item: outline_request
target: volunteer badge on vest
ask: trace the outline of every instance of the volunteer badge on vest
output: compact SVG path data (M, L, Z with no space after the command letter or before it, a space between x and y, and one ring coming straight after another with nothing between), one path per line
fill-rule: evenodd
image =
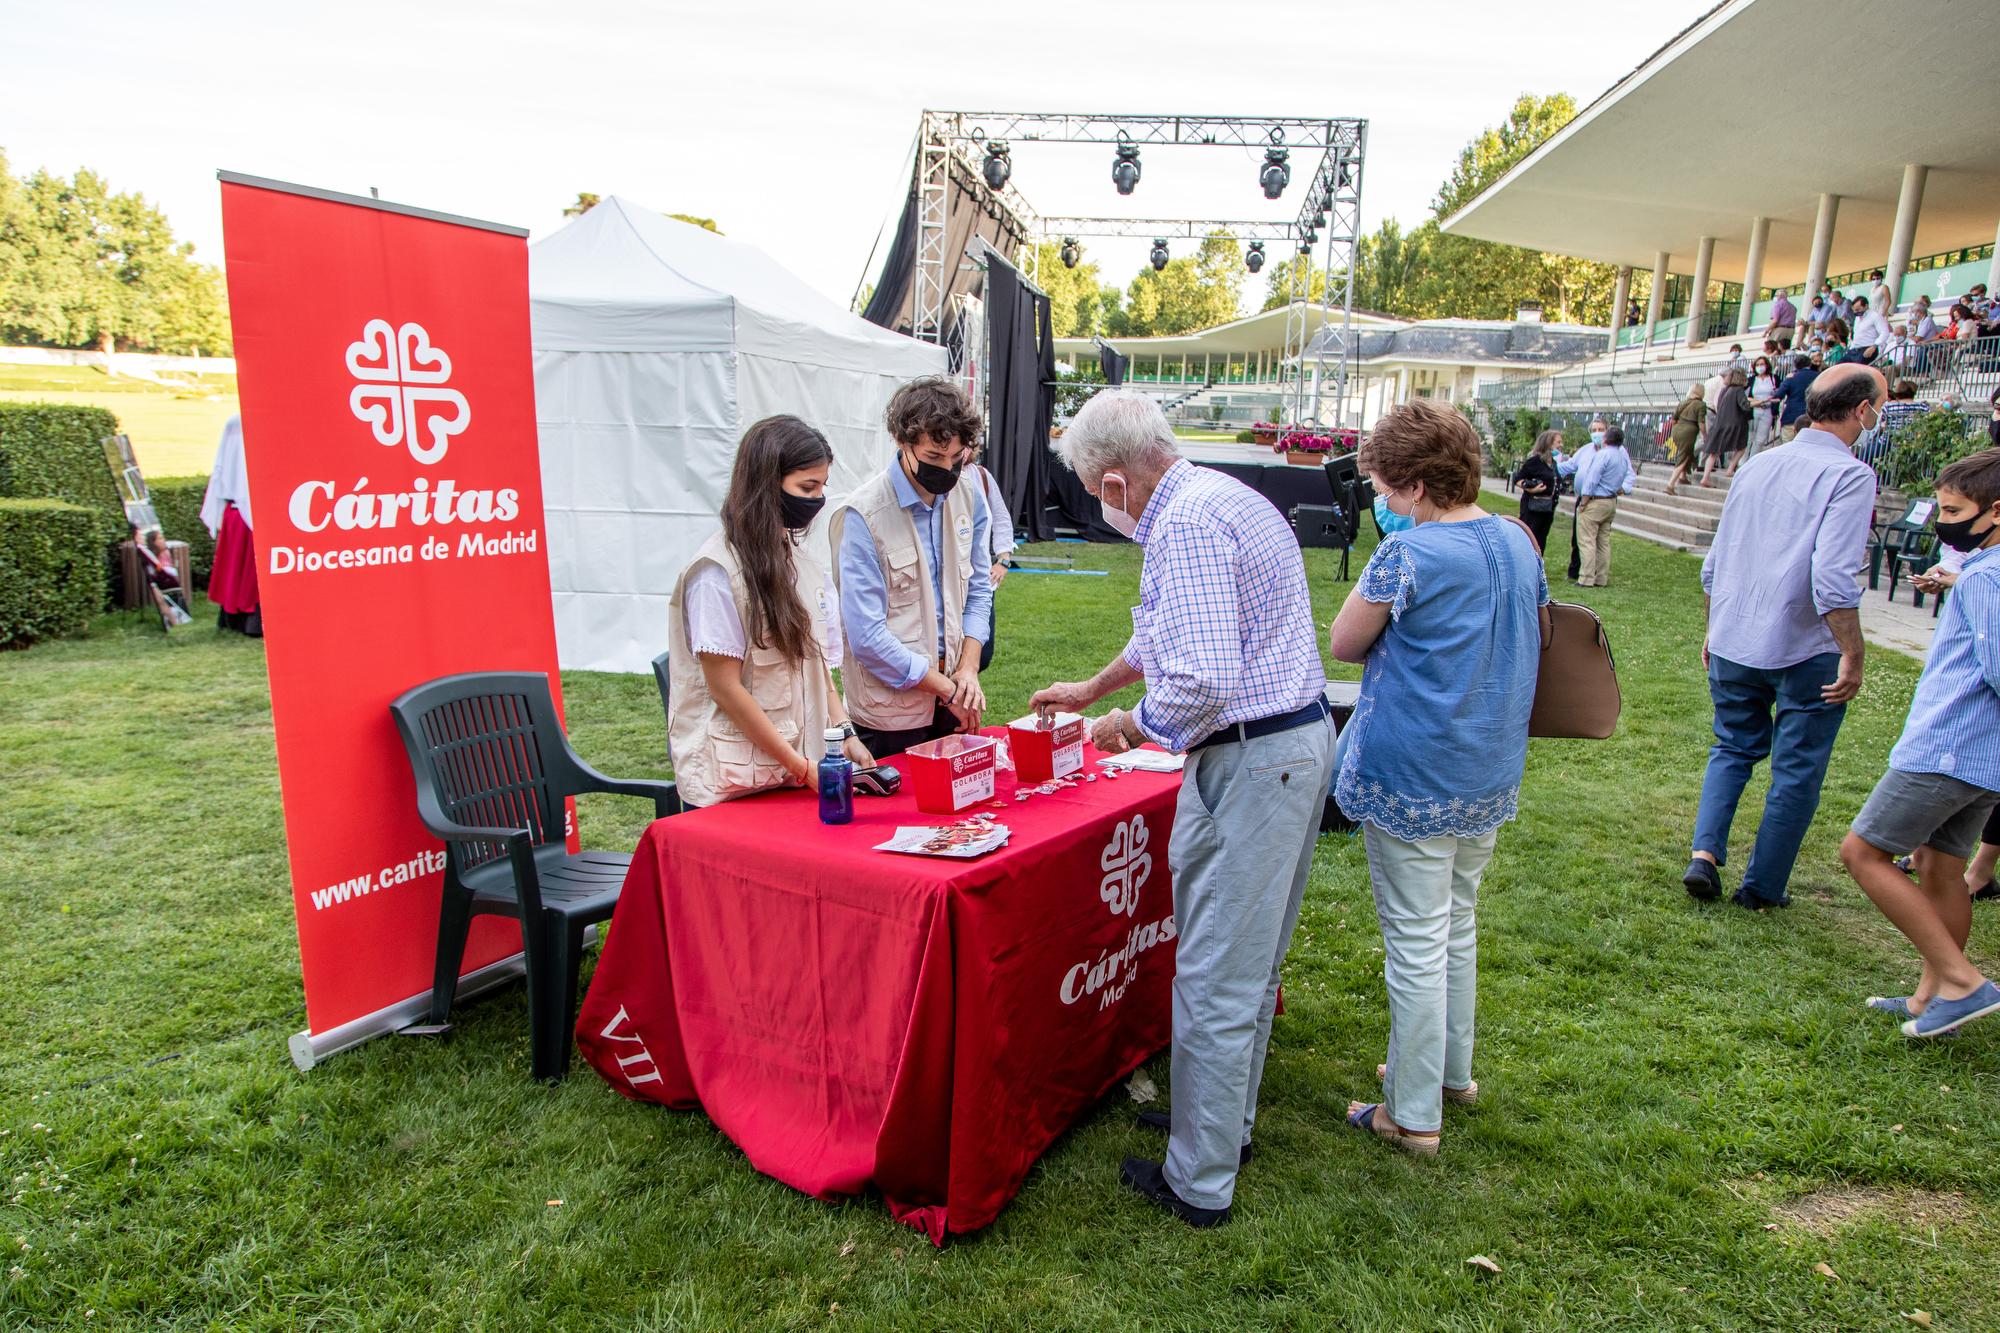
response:
M445 386L453 374L450 356L432 345L426 328L412 321L395 328L387 319L368 319L359 339L348 346L345 357L348 372L359 382L349 395L350 410L357 419L370 426L378 443L391 447L405 443L416 462L428 465L443 459L451 436L464 432L470 421L469 405L463 393Z

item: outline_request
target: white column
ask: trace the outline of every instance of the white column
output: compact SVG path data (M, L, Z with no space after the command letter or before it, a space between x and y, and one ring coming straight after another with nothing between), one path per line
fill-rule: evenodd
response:
M1180 382L1184 384L1188 377L1188 356L1184 352L1181 358L1180 375Z
M1996 291L2000 291L2000 227L1997 227L1994 254L1990 262L1987 284L1989 296Z
M1615 351L1618 345L1618 338L1624 322L1624 317L1630 291L1632 266L1622 266L1618 269L1612 304L1611 329L1607 344L1607 351Z
M1657 252L1647 310L1643 342L1647 347L1652 343L1661 313L1668 274L1669 252Z
M1899 293L1912 253L1928 171L1928 166L1914 163L1905 165L1888 258L1884 266L1885 280L1892 294Z
M1743 282L1743 292L1735 331L1739 337L1750 333L1752 313L1758 291L1762 284L1762 271L1768 240L1770 220L1766 217L1756 217L1753 222Z
M1702 235L1699 239L1689 307L1688 342L1691 347L1700 345L1705 339L1702 328L1705 317L1707 300L1706 291L1712 266L1715 237Z
M1209 381L1211 368L1211 353L1205 351L1203 365L1203 377L1205 385Z
M1805 284L1797 304L1801 314L1805 311L1827 275L1830 252L1840 200L1838 194L1824 193L1820 196Z

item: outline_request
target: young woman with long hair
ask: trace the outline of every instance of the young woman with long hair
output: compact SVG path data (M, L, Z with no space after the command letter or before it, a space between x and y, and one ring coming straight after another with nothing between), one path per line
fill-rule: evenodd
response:
M721 516L723 529L704 544L678 581L670 603L669 650L671 689L668 744L681 794L690 805L704 806L776 788L815 786L825 728L847 726L847 712L830 676L843 651L837 604L817 563L799 547L826 502L825 489L833 453L823 434L794 416L773 416L751 425L740 444ZM873 758L849 731L845 752L858 766L873 766Z

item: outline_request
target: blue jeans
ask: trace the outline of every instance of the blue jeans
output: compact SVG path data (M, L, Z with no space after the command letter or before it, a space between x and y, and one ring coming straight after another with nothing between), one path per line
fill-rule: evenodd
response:
M1813 818L1833 745L1845 713L1845 705L1825 703L1820 690L1838 677L1839 653L1820 654L1786 668L1751 668L1711 653L1709 679L1716 737L1704 776L1692 848L1713 855L1718 864L1726 864L1729 831L1744 787L1757 762L1771 757L1771 782L1755 843L1742 880L1740 896L1764 902L1781 902L1801 844Z

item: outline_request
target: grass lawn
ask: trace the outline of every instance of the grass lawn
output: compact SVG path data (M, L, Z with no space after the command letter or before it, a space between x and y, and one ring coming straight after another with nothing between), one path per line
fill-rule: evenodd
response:
M1761 916L1690 902L1679 886L1708 733L1695 561L1617 537L1614 586L1588 594L1612 629L1627 709L1613 741L1533 743L1521 820L1505 829L1484 887L1478 1107L1447 1110L1443 1158L1418 1163L1342 1126L1347 1098L1372 1093L1387 1031L1380 952L1358 839L1322 839L1264 1085L1257 1148L1227 1228L1197 1234L1133 1198L1115 1180L1122 1154L1157 1150L1117 1093L1051 1150L995 1227L935 1251L871 1199L824 1205L761 1176L702 1117L627 1103L584 1067L553 1089L528 1082L525 1006L518 988L465 1008L449 1044L383 1038L301 1076L284 1051L302 1009L261 645L202 632L169 641L134 617L105 619L89 638L0 657L0 854L6 874L0 1021L0 1325L11 1327L1434 1329L1890 1329L1921 1308L1944 1330L2000 1328L2000 1023L1919 1049L1859 1001L1910 987L1912 960L1841 872L1835 848L1899 731L1917 667L1879 652L1841 738L1788 911ZM999 655L988 681L994 717L1016 716L1046 678L1087 675L1123 643L1136 593L1136 550L1062 547L1109 579L1016 575L1000 593ZM563 681L577 748L604 772L662 774L663 726L651 679L574 673ZM640 803L599 796L582 805L586 843L631 847L646 819ZM1325 551L1306 553L1322 620L1346 593ZM1975 953L2000 967L2000 909L1979 907ZM1738 832L1740 858L1762 795L1757 786ZM1478 1253L1503 1270L1482 1278L1464 1262Z
M103 407L117 414L121 429L130 436L142 470L149 479L206 474L211 466L224 422L238 411L235 376L170 376L183 386L171 388L139 379L113 377L94 367L0 365L0 401L49 403Z

